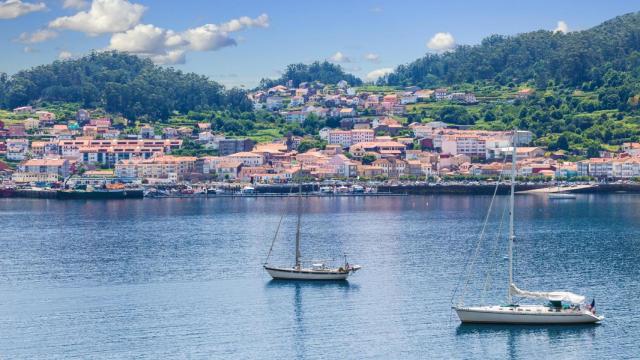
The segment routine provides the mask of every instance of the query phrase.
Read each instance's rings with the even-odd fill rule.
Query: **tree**
[[[371,154],[364,154],[362,158],[362,163],[365,165],[369,165],[373,163],[376,159],[375,155]]]

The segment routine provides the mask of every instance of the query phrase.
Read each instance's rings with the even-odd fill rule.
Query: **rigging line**
[[[264,263],[264,265],[267,265],[270,257],[272,253],[273,248],[279,234],[279,230],[283,221],[284,217],[286,216],[286,212],[283,212],[279,220],[271,245]],[[292,187],[290,187],[289,195],[293,194],[292,193]]]
[[[505,215],[507,212],[508,205],[506,204],[503,209],[502,214],[500,219],[500,223],[492,251],[492,254],[489,261],[489,265],[485,273],[485,281],[482,293],[481,294],[481,302],[483,302],[491,282],[491,278],[492,270],[496,267],[498,254],[500,236],[501,236],[503,228]]]
[[[273,248],[276,240],[278,236],[280,227],[285,216],[285,214],[283,213],[280,218],[270,247],[268,254],[265,260],[264,265],[268,264],[269,259],[272,253]]]
[[[479,238],[476,244],[475,251],[470,252],[465,269],[467,270],[462,272],[466,272],[466,278],[463,289],[460,297],[463,302],[464,296],[469,284],[471,272],[475,264],[484,235],[497,193],[500,184],[502,179],[503,171],[500,171],[496,184],[483,225],[481,231]],[[460,285],[461,277],[457,283],[452,294],[451,303],[453,303],[453,301]],[[502,170],[504,170],[504,165],[506,162],[506,155],[503,160],[503,165]]]

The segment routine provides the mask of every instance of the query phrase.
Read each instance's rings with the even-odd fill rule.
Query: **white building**
[[[254,167],[255,166],[259,166],[263,165],[264,161],[264,157],[258,153],[248,152],[239,152],[226,157],[227,160],[233,162],[239,162],[246,166]]]
[[[21,161],[25,159],[29,150],[29,143],[28,139],[21,138],[17,139],[7,139],[6,145],[7,150],[6,155],[7,160],[14,161]]]

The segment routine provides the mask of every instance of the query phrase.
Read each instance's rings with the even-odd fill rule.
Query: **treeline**
[[[591,29],[564,34],[559,32],[538,31],[512,36],[493,35],[483,40],[478,46],[459,46],[453,51],[441,54],[429,54],[409,64],[398,66],[395,71],[378,82],[391,85],[416,85],[426,87],[491,80],[503,85],[514,83],[534,82],[538,88],[544,88],[551,79],[556,84],[593,89],[603,85],[605,81],[605,76],[609,70],[628,72],[634,78],[640,78],[640,13],[632,13],[617,17]]]
[[[154,65],[150,60],[123,53],[113,52],[96,52],[76,60],[59,61],[19,72],[12,76],[0,73],[0,107],[7,109],[42,102],[73,102],[89,108],[101,107],[110,113],[120,114],[129,119],[139,119],[151,121],[168,119],[173,112],[186,113],[191,110],[221,109],[225,108],[242,111],[251,110],[251,104],[243,90],[235,89],[225,90],[223,86],[203,76]]]
[[[277,85],[287,85],[288,81],[293,81],[293,86],[297,87],[300,83],[317,81],[326,84],[335,84],[344,79],[350,86],[357,86],[362,84],[362,80],[351,74],[344,72],[341,66],[326,61],[322,62],[317,61],[310,64],[305,64],[301,63],[288,65],[281,77],[277,79],[261,79],[260,88],[268,88]]]

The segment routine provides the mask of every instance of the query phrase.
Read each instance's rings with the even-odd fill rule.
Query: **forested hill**
[[[91,54],[76,60],[59,61],[19,72],[10,77],[5,74],[0,74],[0,107],[11,109],[15,107],[42,102],[69,102],[78,103],[86,107],[101,107],[111,113],[118,113],[130,119],[144,117],[150,120],[163,120],[168,118],[173,111],[184,113],[193,110],[228,108],[243,111],[251,109],[251,105],[243,91],[237,89],[225,90],[223,86],[203,76],[154,65],[150,60],[118,52],[101,52]]]
[[[345,80],[351,85],[362,85],[362,80],[355,76],[344,71],[341,66],[326,61],[322,62],[317,61],[310,64],[305,64],[301,63],[288,65],[281,77],[277,79],[262,79],[260,87],[265,88],[271,87],[275,85],[285,85],[291,80],[294,86],[298,86],[301,82],[311,82],[316,81],[327,84],[335,84],[341,80]]]
[[[557,84],[583,87],[593,89],[603,83],[605,75],[609,69],[628,72],[634,77],[640,77],[640,13],[630,13],[610,20],[588,30],[565,33],[546,31],[538,31],[511,36],[493,35],[483,40],[480,45],[468,46],[459,46],[453,51],[441,54],[429,54],[407,65],[401,65],[385,79],[380,81],[392,85],[417,85],[427,87],[491,80],[503,84],[533,81],[539,87],[544,87],[551,79]]]

